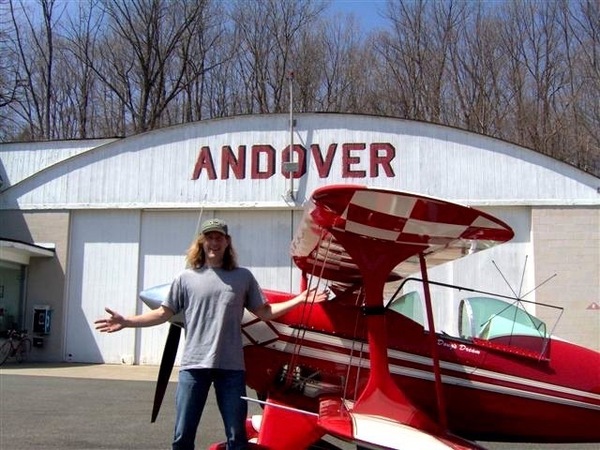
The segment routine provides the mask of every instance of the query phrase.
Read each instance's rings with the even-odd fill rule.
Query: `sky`
[[[371,31],[377,28],[382,22],[382,20],[378,12],[384,9],[386,4],[386,0],[332,0],[330,8],[333,15],[337,12],[348,14],[353,13],[356,19],[362,26],[365,32]]]

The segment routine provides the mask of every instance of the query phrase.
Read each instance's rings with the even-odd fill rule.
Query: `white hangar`
[[[544,318],[536,305],[551,304],[565,308],[553,334],[600,351],[600,178],[530,150],[503,141],[449,127],[385,117],[323,113],[295,115],[293,129],[288,114],[243,116],[192,123],[119,139],[0,144],[0,334],[12,326],[25,328],[38,337],[32,356],[33,360],[141,364],[159,364],[168,326],[101,335],[94,330],[93,320],[104,315],[105,305],[127,315],[144,310],[136,295],[143,289],[169,282],[184,266],[184,256],[201,220],[216,216],[227,220],[242,264],[250,268],[264,288],[298,291],[300,275],[289,257],[289,245],[305,201],[314,189],[325,184],[358,184],[419,193],[473,206],[492,213],[512,226],[516,236],[511,242],[434,269],[429,278],[511,295],[511,289],[533,302],[533,312]],[[450,326],[455,319],[437,310],[443,324]]]

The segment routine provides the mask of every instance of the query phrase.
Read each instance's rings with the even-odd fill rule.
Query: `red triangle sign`
[[[600,310],[600,304],[597,303],[597,302],[593,302],[585,309],[590,310]]]

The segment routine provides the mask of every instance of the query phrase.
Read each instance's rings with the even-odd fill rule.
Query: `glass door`
[[[0,260],[0,337],[6,337],[7,331],[14,329],[22,330],[24,322],[24,290],[25,266]]]

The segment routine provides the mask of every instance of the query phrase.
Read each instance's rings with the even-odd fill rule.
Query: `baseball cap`
[[[215,218],[213,219],[209,219],[202,223],[201,230],[201,234],[206,234],[210,232],[218,232],[227,236],[228,234],[228,227],[225,221],[221,219]]]

